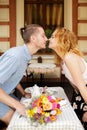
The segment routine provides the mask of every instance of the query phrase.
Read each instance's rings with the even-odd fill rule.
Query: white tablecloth
[[[54,72],[56,69],[56,65],[51,63],[34,63],[30,64],[27,68],[27,72],[28,72],[31,73],[29,72],[40,73],[44,74],[47,73]]]
[[[63,89],[64,88],[58,87],[52,87],[55,88],[57,91],[58,89],[58,97],[63,98],[67,100],[67,105],[63,107],[62,108],[62,113],[59,115],[58,120],[52,123],[48,123],[47,125],[42,125],[37,127],[33,126],[28,122],[27,123],[27,119],[23,117],[20,118],[19,112],[18,114],[17,111],[15,112],[11,121],[7,129],[8,130],[84,130],[83,126],[82,125],[76,115],[74,111],[73,110],[72,106],[71,106],[69,101]]]

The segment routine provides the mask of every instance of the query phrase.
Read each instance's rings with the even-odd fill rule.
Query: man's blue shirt
[[[12,48],[7,51],[1,56],[0,57],[0,86],[6,93],[10,94],[13,89],[15,88],[22,78],[25,71],[27,67],[27,65],[31,59],[31,54],[30,56],[29,51],[26,45],[24,44],[23,46],[15,47]]]

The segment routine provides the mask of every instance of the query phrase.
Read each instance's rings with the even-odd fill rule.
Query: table
[[[33,63],[29,64],[29,66],[27,68],[27,74],[28,72],[31,73],[37,73],[35,74],[39,73],[40,75],[40,86],[42,86],[42,83],[44,78],[44,74],[49,73],[54,73],[52,72],[56,71],[56,65],[53,63]]]
[[[7,129],[8,130],[84,130],[84,129],[81,123],[75,113],[71,105],[70,104],[70,103],[65,93],[63,88],[61,87],[51,87],[54,88],[58,91],[58,97],[59,97],[63,98],[67,100],[67,105],[64,107],[62,107],[62,113],[59,115],[58,120],[52,123],[47,123],[49,124],[42,126],[44,125],[36,127],[34,126],[30,126],[32,125],[28,122],[27,122],[26,118],[22,117],[20,119],[20,114],[16,112],[18,111],[15,112],[9,125]]]

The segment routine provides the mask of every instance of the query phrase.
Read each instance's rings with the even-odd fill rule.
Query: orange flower
[[[57,115],[61,114],[61,110],[57,108],[55,108],[56,112],[56,116]]]
[[[58,102],[62,100],[62,98],[57,98],[56,101]]]
[[[58,118],[56,116],[52,115],[51,117],[50,115],[50,120],[53,121],[54,121]]]
[[[55,102],[55,99],[52,99],[51,101],[52,103]]]
[[[40,98],[39,98],[37,102],[37,107],[40,106],[42,106],[42,102]]]

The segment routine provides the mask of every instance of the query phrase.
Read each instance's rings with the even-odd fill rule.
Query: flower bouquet
[[[53,97],[55,96],[45,94],[41,94],[40,96],[35,98],[31,101],[30,105],[27,110],[26,112],[27,116],[33,123],[35,122],[37,124],[46,124],[50,122],[53,122],[57,120],[59,114],[61,114],[60,106],[59,101],[61,100],[58,98]]]

